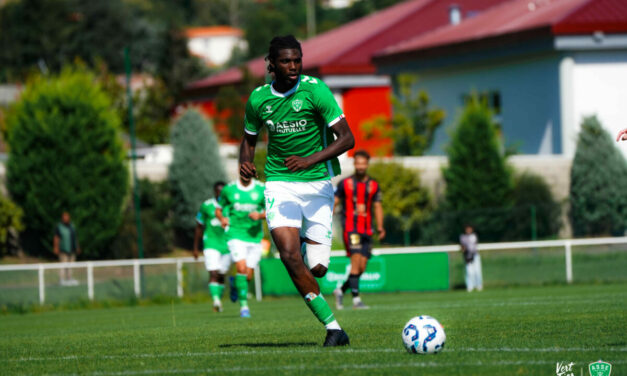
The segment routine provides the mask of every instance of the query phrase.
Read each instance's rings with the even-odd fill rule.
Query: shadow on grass
[[[281,343],[242,343],[222,344],[217,347],[223,348],[242,347],[250,347],[254,348],[267,347],[276,347],[280,348],[287,347],[306,347],[317,346],[318,344],[311,342],[285,342]]]

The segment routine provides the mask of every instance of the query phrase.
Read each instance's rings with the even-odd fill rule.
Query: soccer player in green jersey
[[[197,223],[194,240],[193,256],[197,260],[199,252],[199,241],[202,236],[203,244],[203,251],[206,269],[209,273],[209,291],[213,301],[213,309],[217,312],[222,312],[221,296],[224,290],[224,283],[225,275],[229,269],[231,264],[231,256],[228,250],[224,230],[219,219],[215,215],[219,205],[217,201],[225,184],[224,182],[219,181],[214,184],[214,198],[209,199],[202,203],[196,218]]]
[[[240,303],[240,316],[246,318],[250,317],[250,311],[247,300],[248,290],[248,282],[252,277],[254,269],[259,263],[261,256],[261,243],[263,232],[261,220],[265,219],[264,184],[254,179],[241,177],[236,181],[225,186],[220,196],[219,203],[221,207],[216,210],[216,215],[226,230],[227,245],[234,263],[236,264],[237,274],[235,278],[235,285]]]
[[[274,81],[253,90],[246,105],[245,116],[245,132],[240,149],[240,177],[249,178],[257,175],[253,162],[258,133],[265,125],[269,136],[265,172],[267,179],[265,193],[268,226],[281,258],[294,284],[317,319],[325,325],[328,332],[323,346],[341,346],[350,344],[348,336],[341,328],[324,298],[320,294],[320,288],[314,277],[321,277],[326,274],[330,258],[332,216],[334,200],[334,192],[330,178],[339,173],[339,163],[336,157],[354,147],[354,138],[342,112],[326,84],[317,78],[302,74],[302,52],[300,44],[292,35],[272,39],[267,57],[268,71],[274,75]]]

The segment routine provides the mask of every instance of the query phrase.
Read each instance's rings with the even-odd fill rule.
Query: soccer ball
[[[443,326],[434,318],[429,316],[423,315],[412,318],[408,321],[403,328],[402,335],[403,344],[409,353],[418,354],[433,354],[437,353],[443,349],[445,344],[446,336]]]

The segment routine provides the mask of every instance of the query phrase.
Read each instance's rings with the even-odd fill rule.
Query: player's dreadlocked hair
[[[285,49],[296,49],[300,52],[302,57],[302,51],[301,46],[297,39],[292,35],[288,35],[284,36],[276,36],[271,40],[268,54],[264,59],[269,62],[267,69],[270,74],[274,71],[274,67],[272,63],[278,56],[280,50]]]

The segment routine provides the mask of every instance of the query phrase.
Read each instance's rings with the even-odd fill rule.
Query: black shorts
[[[372,237],[368,235],[355,233],[350,233],[344,232],[344,242],[348,258],[353,254],[361,254],[367,258],[371,258],[372,252]]]

